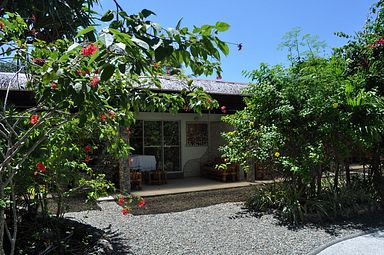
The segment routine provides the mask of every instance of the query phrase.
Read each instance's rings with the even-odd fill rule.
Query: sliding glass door
[[[180,160],[180,154],[181,150],[180,145],[180,125],[178,121],[138,121],[133,128],[133,132],[130,140],[131,142],[131,146],[135,149],[134,154],[155,155],[157,163],[157,168],[170,172],[176,172],[181,171]]]

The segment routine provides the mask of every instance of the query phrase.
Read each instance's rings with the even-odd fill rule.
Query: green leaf
[[[151,15],[157,15],[155,13],[150,10],[146,9],[144,9],[139,13],[145,18],[149,17]]]
[[[66,52],[68,53],[69,52],[77,48],[78,47],[80,47],[80,44],[76,42],[74,43],[68,48]]]
[[[222,52],[223,54],[227,56],[229,53],[229,48],[227,44],[227,43],[224,42],[218,39],[217,38],[216,43],[218,47]]]
[[[101,33],[100,38],[103,43],[104,43],[106,48],[107,48],[112,45],[112,44],[114,40],[114,36],[112,34],[108,33]]]
[[[79,31],[77,35],[76,34],[76,38],[77,38],[88,33],[95,31],[95,27],[94,26],[90,26],[88,27],[83,29]]]
[[[175,27],[178,31],[180,29],[181,23],[183,19],[182,17],[177,23],[176,27]]]
[[[145,42],[144,41],[137,38],[131,38],[131,40],[141,47],[147,50],[149,50],[149,45]]]
[[[125,73],[126,69],[126,65],[124,64],[119,64],[118,67],[121,73]]]
[[[107,22],[111,21],[114,17],[114,15],[112,11],[110,10],[109,10],[101,17],[101,21],[106,22]]]
[[[105,81],[109,80],[112,75],[113,75],[115,70],[115,66],[111,64],[106,64],[102,71],[100,79],[103,81]]]
[[[216,28],[218,32],[224,32],[229,29],[230,25],[224,22],[216,22]]]

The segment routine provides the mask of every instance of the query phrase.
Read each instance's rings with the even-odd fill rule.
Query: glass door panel
[[[161,169],[170,172],[174,172],[181,171],[180,154],[181,156],[180,137],[180,123],[177,121],[137,121],[134,126],[132,131],[132,135],[130,140],[131,146],[135,149],[134,154],[154,155],[156,157],[157,169]]]
[[[180,147],[172,146],[174,147],[164,147],[164,171],[171,172],[181,171],[180,164]]]
[[[162,142],[162,122],[160,121],[144,121],[144,146],[161,146]]]
[[[163,156],[162,147],[162,122],[160,121],[144,121],[144,155],[154,155],[156,159],[157,168],[162,169]]]
[[[143,154],[143,148],[144,150],[143,143],[143,121],[139,120],[137,121],[136,121],[135,125],[131,127],[131,136],[129,142],[130,140],[130,146],[134,148],[133,154]]]

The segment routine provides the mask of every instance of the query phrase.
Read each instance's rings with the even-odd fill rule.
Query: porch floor
[[[168,184],[158,185],[143,185],[142,190],[138,191],[132,191],[133,195],[144,197],[158,196],[171,194],[186,193],[191,192],[213,190],[234,188],[260,184],[265,183],[274,182],[272,181],[261,181],[249,182],[245,181],[231,182],[221,182],[214,180],[205,178],[197,177],[189,177],[191,178],[177,179],[168,179]]]

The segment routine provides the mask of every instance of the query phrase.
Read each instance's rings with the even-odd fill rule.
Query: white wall
[[[144,112],[138,114],[137,118],[138,120],[165,121],[180,121],[180,127],[181,149],[181,162],[182,170],[184,173],[184,177],[200,176],[200,160],[208,151],[208,146],[204,146],[194,147],[186,146],[186,126],[187,122],[216,122],[220,121],[221,115],[217,114],[204,114],[200,115],[192,113],[177,113],[179,114],[162,113]],[[209,138],[213,136],[209,134]],[[209,140],[208,144],[212,143]],[[211,128],[209,132],[212,132]]]

